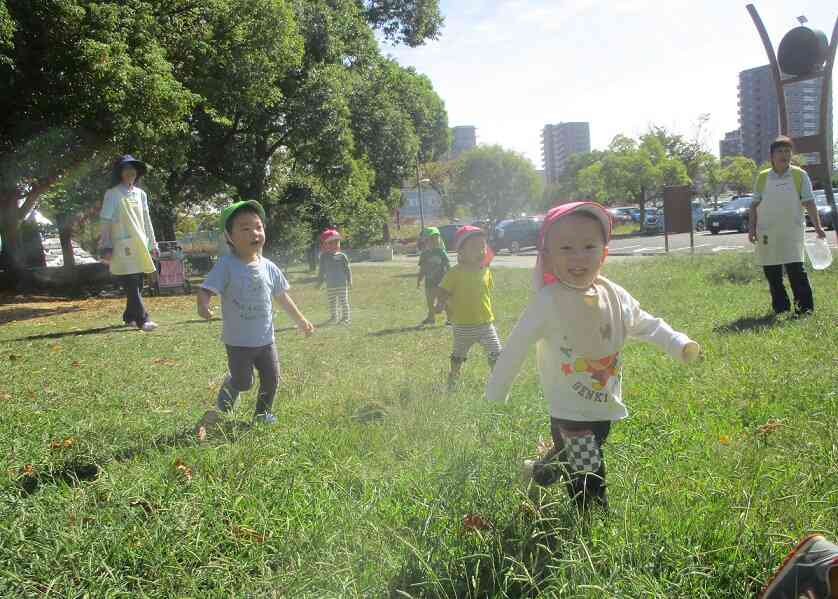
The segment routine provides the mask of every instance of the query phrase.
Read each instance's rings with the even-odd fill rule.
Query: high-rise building
[[[590,152],[591,148],[590,139],[590,127],[588,122],[566,122],[568,123],[549,124],[544,127],[542,133],[542,154],[544,163],[546,183],[551,184],[557,184],[563,173],[567,161],[573,154]]]
[[[452,128],[452,137],[451,158],[456,159],[464,152],[474,148],[477,144],[476,137],[476,127],[472,126],[457,126]]]
[[[739,156],[743,154],[741,130],[737,129],[726,133],[724,139],[719,142],[720,152],[720,158]]]
[[[778,101],[770,67],[766,65],[739,72],[739,117],[741,136],[742,154],[760,164],[769,159],[769,146],[779,133]],[[786,86],[785,90],[790,136],[797,137],[815,134],[819,129],[819,105],[821,82],[818,78]],[[832,105],[831,98],[828,113],[830,131],[832,122]]]

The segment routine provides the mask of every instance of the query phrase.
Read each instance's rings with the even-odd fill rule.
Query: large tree
[[[480,146],[461,155],[453,184],[454,190],[463,203],[469,206],[473,215],[481,218],[486,217],[493,221],[497,221],[535,205],[542,191],[540,178],[531,162],[520,154],[497,146]]]
[[[722,181],[732,190],[738,195],[742,195],[751,191],[757,172],[757,165],[752,159],[742,156],[735,156],[724,161],[721,174]]]

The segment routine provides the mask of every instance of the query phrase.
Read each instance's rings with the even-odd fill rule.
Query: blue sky
[[[545,123],[580,120],[591,121],[592,147],[603,149],[618,132],[635,136],[645,131],[650,123],[660,124],[692,136],[697,118],[702,112],[711,114],[705,141],[714,153],[724,132],[737,128],[737,93],[738,71],[768,63],[760,40],[742,0],[441,0],[446,22],[441,39],[416,49],[385,46],[384,51],[430,77],[447,106],[451,125],[476,125],[479,143],[497,143],[523,153],[541,169],[540,132]],[[811,25],[831,34],[838,10],[830,0],[785,2],[778,0],[754,0],[776,48],[784,32],[797,25],[796,16],[806,14]]]

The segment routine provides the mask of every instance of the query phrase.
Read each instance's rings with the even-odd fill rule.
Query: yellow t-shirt
[[[447,310],[450,321],[455,325],[471,325],[488,324],[494,322],[494,315],[492,310],[491,291],[493,287],[493,278],[489,268],[483,268],[477,271],[467,270],[458,264],[446,273],[439,286],[450,294],[447,303]]]

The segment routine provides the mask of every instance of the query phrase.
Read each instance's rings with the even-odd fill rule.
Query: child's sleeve
[[[227,263],[223,256],[216,263],[208,274],[206,278],[200,286],[205,289],[217,295],[221,295],[225,289],[228,281],[226,264]]]
[[[518,373],[526,357],[531,345],[544,336],[544,329],[552,301],[549,291],[545,291],[538,294],[528,306],[516,325],[506,342],[487,383],[485,395],[489,401],[506,401],[511,385]]]
[[[270,263],[270,269],[273,294],[274,298],[280,298],[288,292],[290,288],[290,284],[281,269],[274,264]]]
[[[652,343],[677,360],[684,361],[684,347],[692,341],[686,334],[676,331],[662,319],[651,315],[640,308],[639,302],[624,290],[620,289],[619,294],[623,307],[622,311],[625,328],[628,335],[635,338]]]
[[[322,285],[324,281],[325,277],[325,266],[324,262],[327,256],[326,252],[322,252],[319,257],[318,276],[318,285]]]
[[[343,256],[344,266],[348,284],[351,286],[352,284],[352,273],[349,258],[344,254]]]

